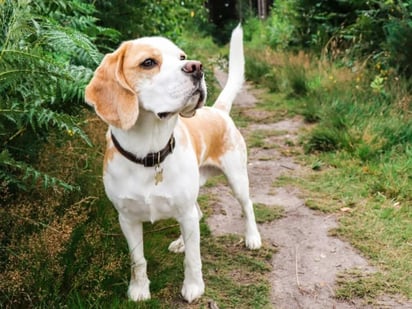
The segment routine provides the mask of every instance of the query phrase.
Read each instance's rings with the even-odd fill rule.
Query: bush
[[[305,149],[309,152],[335,151],[340,150],[348,152],[362,161],[380,160],[382,156],[392,152],[403,153],[411,147],[412,135],[412,127],[409,114],[410,97],[408,93],[408,82],[394,79],[387,81],[379,93],[366,81],[355,88],[352,83],[340,85],[340,89],[335,89],[331,91],[321,88],[309,95],[309,103],[304,107],[308,110],[303,114],[315,115],[319,122],[318,127],[309,134]]]
[[[97,15],[102,25],[116,29],[121,33],[121,40],[128,40],[143,36],[160,35],[175,40],[181,36],[183,28],[187,27],[192,29],[207,24],[206,10],[204,8],[203,1],[197,0],[189,0],[185,1],[175,0],[170,1],[132,0],[111,1],[105,0],[98,0],[94,1],[96,6],[99,11]]]
[[[272,8],[272,13],[267,20],[266,25],[267,41],[270,47],[274,49],[279,49],[283,50],[295,43],[295,35],[297,30],[296,26],[296,19],[297,15],[296,6],[296,1],[281,0],[275,2]]]
[[[281,0],[274,3],[269,16],[260,26],[256,25],[258,18],[253,18],[246,22],[246,27],[251,29],[245,33],[252,33],[245,38],[253,35],[253,39],[248,39],[256,45],[265,45],[277,50],[309,49],[317,53],[322,52],[333,60],[343,59],[351,66],[356,60],[367,59],[373,68],[377,63],[384,69],[395,68],[398,72],[410,77],[412,73],[412,23],[411,19],[412,7],[409,1],[387,1],[383,2],[373,1],[327,1],[301,0],[287,1]]]
[[[46,187],[60,185],[67,189],[73,189],[72,185],[36,169],[34,163],[41,144],[47,139],[49,131],[58,129],[64,135],[78,135],[88,143],[88,138],[79,126],[81,120],[77,115],[82,107],[84,87],[92,75],[92,70],[100,61],[102,56],[93,42],[99,34],[114,37],[115,33],[95,26],[96,19],[90,16],[95,13],[94,7],[84,1],[55,1],[5,0],[0,3],[0,103],[0,125],[2,149],[0,153],[0,178],[1,188],[10,187],[25,189],[40,182]]]

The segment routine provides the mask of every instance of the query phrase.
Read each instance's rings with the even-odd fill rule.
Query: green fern
[[[72,29],[56,25],[50,24],[43,30],[45,30],[42,34],[42,39],[44,39],[47,46],[52,46],[54,51],[60,55],[60,56],[66,54],[69,56],[76,56],[77,52],[81,51],[87,55],[89,59],[87,62],[92,65],[97,65],[102,60],[102,55],[88,37],[75,29]]]
[[[13,159],[10,154],[7,150],[3,150],[0,154],[0,166],[2,167],[0,170],[0,179],[8,184],[15,184],[18,188],[23,190],[28,189],[28,185],[33,184],[33,185],[39,182],[41,182],[45,188],[59,186],[67,190],[75,190],[79,187],[74,186],[55,177],[49,175],[34,168],[30,165],[24,162]]]
[[[111,35],[109,39],[113,38],[114,32],[95,25],[96,19],[90,16],[95,12],[94,6],[82,0],[71,1],[51,0],[5,0],[0,2],[0,143],[1,150],[0,163],[1,168],[0,180],[21,189],[27,188],[40,182],[46,187],[59,186],[69,190],[75,187],[48,175],[47,172],[37,170],[32,163],[50,132],[57,130],[77,136],[90,145],[90,140],[80,127],[81,122],[77,116],[84,106],[83,90],[91,77],[93,70],[101,60],[102,56],[95,42],[104,30]]]

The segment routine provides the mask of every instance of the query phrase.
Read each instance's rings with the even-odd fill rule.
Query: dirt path
[[[271,301],[274,308],[368,308],[359,300],[354,300],[350,302],[341,302],[334,298],[334,289],[336,274],[346,269],[356,268],[366,272],[373,271],[365,259],[358,254],[350,245],[334,237],[328,236],[328,231],[337,226],[336,219],[333,215],[326,215],[313,211],[306,207],[298,189],[290,186],[282,187],[274,187],[273,182],[281,175],[295,176],[304,173],[304,167],[298,165],[291,156],[285,156],[283,151],[288,148],[289,141],[296,140],[298,131],[304,124],[300,118],[287,119],[276,123],[262,124],[258,121],[262,114],[254,108],[256,99],[247,88],[236,99],[235,104],[251,117],[257,120],[256,124],[252,124],[241,130],[245,136],[256,130],[272,132],[274,130],[286,133],[266,138],[265,143],[270,144],[277,144],[282,152],[272,149],[251,148],[249,152],[249,170],[251,197],[254,203],[281,206],[285,209],[284,217],[278,220],[258,225],[266,245],[275,246],[277,251],[272,260],[273,270],[270,275],[271,289]],[[231,194],[230,189],[223,185],[205,189],[208,194],[213,194],[217,200],[213,215],[209,217],[208,223],[214,235],[222,235],[230,233],[243,235],[243,227],[240,208]],[[378,301],[373,308],[410,308],[409,305],[404,305],[387,298]],[[216,76],[220,82],[224,83],[226,76],[220,71],[215,71]]]

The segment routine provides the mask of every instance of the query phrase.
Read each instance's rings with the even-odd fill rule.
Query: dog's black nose
[[[195,79],[200,80],[203,76],[203,70],[202,63],[198,61],[189,61],[185,63],[186,64],[182,67],[182,71],[193,76]]]

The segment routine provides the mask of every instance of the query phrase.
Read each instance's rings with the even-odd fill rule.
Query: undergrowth
[[[292,116],[299,113],[308,124],[307,129],[301,133],[300,144],[302,151],[298,156],[299,160],[311,169],[311,173],[295,178],[285,177],[277,180],[276,184],[293,183],[300,186],[305,193],[307,206],[313,209],[339,215],[339,227],[331,233],[348,241],[363,253],[376,268],[378,273],[357,279],[341,276],[337,283],[337,294],[339,298],[363,297],[367,299],[386,293],[397,293],[412,299],[412,283],[409,275],[412,271],[412,246],[412,177],[412,108],[411,85],[408,80],[391,72],[355,63],[350,69],[339,63],[332,64],[301,53],[282,53],[256,48],[251,44],[247,50],[247,76],[259,87],[267,88],[271,93],[263,95],[258,107],[268,112]]]
[[[45,307],[96,308],[131,308],[137,306],[127,300],[126,294],[130,272],[130,260],[126,242],[118,224],[116,211],[105,196],[101,176],[101,168],[103,157],[105,125],[92,114],[88,114],[87,124],[84,129],[93,141],[94,148],[86,147],[78,137],[68,137],[65,143],[60,146],[49,144],[42,154],[40,164],[59,171],[59,176],[68,177],[80,186],[80,191],[68,192],[62,190],[51,193],[40,189],[20,195],[18,199],[2,195],[2,202],[6,207],[0,209],[1,262],[0,267],[0,301],[3,308],[30,307],[41,308]],[[201,221],[201,245],[204,275],[206,284],[206,295],[194,306],[206,309],[211,299],[222,308],[264,308],[268,303],[269,286],[265,275],[270,269],[271,250],[263,248],[258,251],[248,251],[239,237],[231,236],[216,239],[211,236],[206,223]],[[148,273],[151,283],[152,300],[138,304],[139,308],[192,308],[179,296],[183,280],[183,255],[171,253],[167,249],[170,242],[176,239],[180,233],[177,222],[169,220],[144,225],[145,253],[148,263]],[[207,216],[210,199],[201,195],[198,201]]]
[[[243,240],[234,236],[219,238],[212,237],[205,221],[201,221],[201,246],[204,276],[206,287],[205,295],[194,305],[187,304],[180,295],[183,279],[183,255],[171,253],[167,250],[169,243],[177,238],[180,232],[177,222],[170,220],[144,225],[145,248],[152,299],[138,304],[129,301],[126,294],[130,273],[130,260],[127,244],[119,226],[117,212],[105,196],[101,179],[106,127],[92,112],[85,112],[82,129],[89,137],[93,147],[88,146],[76,135],[51,136],[40,150],[36,167],[79,186],[79,190],[69,191],[57,186],[52,193],[39,186],[17,196],[12,191],[1,196],[0,223],[0,302],[4,308],[28,307],[39,308],[137,308],[208,308],[211,300],[221,308],[267,308],[269,304],[269,286],[266,275],[270,270],[271,250],[264,248],[258,251],[245,250]],[[199,56],[198,49],[194,48],[191,58],[202,60],[210,77],[213,73],[206,55]],[[207,196],[199,196],[199,203],[206,217],[211,199]],[[209,102],[215,98],[218,87],[213,80],[209,82]],[[277,217],[270,212],[262,210],[262,220],[271,220]],[[211,43],[201,41],[207,45]]]
[[[116,32],[96,25],[97,20],[92,16],[95,12],[94,6],[86,1],[36,1],[20,0],[14,1],[0,1],[0,137],[0,191],[30,189],[39,183],[48,188],[60,186],[67,190],[77,189],[75,185],[35,167],[39,152],[50,134],[56,133],[80,136],[87,144],[89,140],[81,129],[80,109],[84,88],[93,73],[93,68],[100,62],[102,55],[98,50],[99,46],[95,43],[97,36],[108,40],[116,38]]]
[[[270,90],[256,106],[270,115],[264,122],[276,121],[285,116],[302,115],[311,126],[301,137],[301,145],[306,153],[298,153],[298,159],[312,169],[312,173],[293,179],[283,177],[279,182],[293,182],[301,187],[307,197],[306,204],[314,209],[339,215],[340,227],[330,232],[351,242],[379,271],[373,276],[342,274],[338,281],[337,296],[344,299],[355,297],[375,297],[384,293],[400,293],[412,299],[411,265],[412,219],[412,144],[410,83],[386,72],[366,70],[359,66],[351,68],[325,62],[303,53],[295,54],[276,53],[270,50],[249,46],[246,50],[247,78]],[[76,135],[52,136],[39,147],[40,154],[35,167],[79,186],[79,190],[69,192],[58,186],[51,192],[38,187],[18,195],[4,189],[1,196],[0,224],[0,302],[4,308],[26,307],[127,308],[137,306],[127,300],[126,293],[130,272],[129,255],[125,241],[118,224],[116,212],[105,196],[101,179],[101,165],[103,160],[105,125],[88,113],[82,128],[90,138],[93,145],[91,149]],[[235,236],[213,239],[204,220],[201,224],[202,234],[202,252],[207,293],[194,307],[207,308],[209,299],[216,301],[220,308],[268,308],[269,285],[265,276],[270,269],[271,250],[247,251]],[[166,246],[180,234],[175,221],[163,221],[153,225],[145,224],[145,248],[153,300],[138,304],[139,308],[192,308],[179,297],[183,276],[183,256],[169,253]],[[208,41],[194,39],[189,37],[182,47],[194,51],[189,57],[199,59],[206,64],[206,76],[209,81],[209,102],[213,101],[218,92],[209,60],[210,55],[219,55],[218,60],[227,58],[227,54],[217,49]],[[271,220],[283,214],[281,209],[267,213],[265,207],[257,206],[259,221]],[[260,147],[264,138],[258,131],[252,141],[256,147]],[[202,209],[210,202],[206,196],[199,199]],[[239,124],[246,124],[251,120],[240,114]]]

